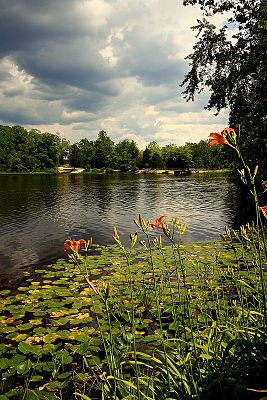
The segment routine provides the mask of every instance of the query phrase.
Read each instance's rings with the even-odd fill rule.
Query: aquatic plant
[[[134,221],[138,230],[130,236],[131,244],[129,248],[125,248],[115,226],[113,234],[115,245],[102,247],[92,244],[92,240],[65,240],[65,251],[70,251],[68,260],[59,260],[53,265],[25,274],[26,280],[19,287],[0,291],[0,372],[1,376],[0,399],[31,400],[107,399],[118,400],[196,399],[203,400],[259,399],[266,392],[265,377],[267,372],[266,323],[266,249],[264,232],[260,214],[266,215],[266,206],[259,207],[255,185],[256,167],[252,175],[245,161],[239,174],[255,199],[256,222],[241,226],[239,230],[226,229],[221,240],[183,245],[182,239],[187,223],[181,223],[181,217],[169,219],[165,214],[152,220],[145,220],[141,214]],[[211,146],[217,143],[230,146],[241,156],[234,130],[227,128],[217,135],[211,134]],[[169,245],[163,247],[161,234],[169,240]]]

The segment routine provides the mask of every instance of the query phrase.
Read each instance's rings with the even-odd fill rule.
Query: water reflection
[[[0,245],[0,272],[8,273],[32,264],[37,265],[46,264],[66,255],[62,249],[65,238],[81,239],[93,237],[94,242],[100,244],[112,243],[113,226],[117,226],[121,238],[127,243],[129,234],[137,229],[132,221],[141,213],[146,220],[165,214],[169,219],[181,215],[187,226],[183,241],[188,242],[215,238],[225,225],[231,226],[236,223],[239,199],[236,187],[224,177],[193,176],[177,177],[161,175],[16,175],[0,176],[0,234],[2,238]]]

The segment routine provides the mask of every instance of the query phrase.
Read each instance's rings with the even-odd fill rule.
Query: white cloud
[[[20,124],[29,129],[34,128],[54,133],[59,132],[73,143],[85,137],[96,139],[99,130],[104,129],[114,142],[127,138],[135,140],[140,148],[144,148],[152,139],[163,145],[171,142],[181,145],[188,141],[198,141],[205,138],[210,131],[223,128],[227,122],[227,112],[216,118],[213,113],[202,109],[207,102],[207,93],[203,93],[194,103],[186,103],[181,96],[180,84],[189,67],[183,58],[191,52],[196,39],[190,28],[200,16],[199,7],[185,7],[178,0],[138,0],[134,2],[127,0],[50,0],[45,3],[41,0],[15,0],[4,3],[0,17],[0,33],[2,38],[0,46],[0,118],[3,124]]]

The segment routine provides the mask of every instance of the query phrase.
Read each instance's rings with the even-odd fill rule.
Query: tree
[[[178,149],[177,145],[173,144],[168,144],[162,148],[162,156],[165,163],[166,167],[171,169],[176,168],[177,161]]]
[[[82,158],[81,155],[81,151],[78,146],[77,144],[73,144],[71,147],[69,155],[69,163],[72,167],[76,168],[77,167],[81,167],[81,162]]]
[[[207,86],[211,94],[206,108],[210,109],[215,108],[217,112],[229,106],[229,124],[236,129],[239,123],[242,127],[241,132],[242,138],[241,142],[245,148],[248,159],[260,164],[266,175],[266,134],[265,130],[266,108],[266,57],[264,56],[266,47],[266,30],[267,2],[260,0],[184,0],[184,5],[192,5],[199,4],[203,12],[203,17],[193,29],[197,31],[198,42],[193,46],[194,52],[188,56],[191,68],[181,85],[186,85],[184,92],[186,100],[194,100],[196,92],[200,92]],[[210,21],[213,15],[225,13],[230,12],[226,23],[221,29],[217,29]]]
[[[136,144],[133,140],[131,141],[127,139],[124,139],[124,140],[120,142],[115,146],[114,153],[114,160],[113,158],[114,166],[115,168],[119,168],[122,172],[134,172],[137,168],[137,159],[139,152],[139,150]]]
[[[98,133],[98,138],[95,142],[95,153],[93,158],[92,161],[94,167],[99,168],[105,167],[105,168],[113,166],[112,165],[112,161],[114,149],[114,143],[108,136],[106,132],[102,130]]]
[[[38,135],[38,140],[36,144],[37,148],[37,152],[36,156],[38,159],[40,163],[40,168],[51,168],[55,167],[59,165],[60,157],[60,150],[59,148],[60,140],[58,136],[47,132]]]
[[[96,148],[95,147],[95,143],[94,141],[90,141],[86,138],[83,138],[78,144],[78,146],[81,152],[81,166],[88,170],[90,170],[92,166],[92,161],[95,155]]]
[[[156,168],[163,168],[164,166],[164,162],[162,158],[162,154],[160,146],[154,141],[151,141],[146,147],[143,154],[143,167],[147,168],[148,167],[155,169]]]

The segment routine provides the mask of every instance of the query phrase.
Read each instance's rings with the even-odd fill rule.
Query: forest
[[[104,169],[110,172],[117,170],[131,173],[143,168],[152,169],[160,169],[164,168],[185,170],[194,169],[206,169],[233,168],[233,163],[228,155],[229,149],[217,145],[211,149],[207,142],[202,140],[198,143],[187,143],[183,146],[178,146],[174,144],[169,144],[161,147],[154,141],[150,142],[144,150],[140,150],[133,140],[125,139],[116,144],[111,139],[105,131],[100,131],[96,140],[89,140],[85,138],[76,143],[71,145],[69,141],[61,139],[59,135],[46,132],[42,133],[35,129],[28,131],[21,126],[0,126],[0,172],[55,172],[58,166],[68,164],[73,167],[81,167],[88,171],[95,169]]]

